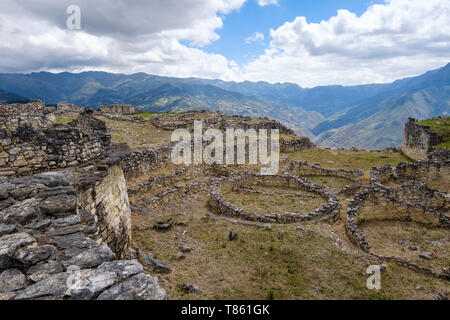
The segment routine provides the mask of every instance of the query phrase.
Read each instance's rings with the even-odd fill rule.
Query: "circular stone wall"
[[[341,206],[336,195],[330,192],[326,187],[311,183],[306,180],[289,174],[269,176],[255,174],[246,172],[227,181],[233,187],[243,188],[250,186],[287,187],[295,189],[304,190],[314,193],[318,195],[327,201],[323,206],[309,213],[278,212],[265,214],[260,214],[247,210],[229,202],[222,194],[221,190],[225,188],[216,187],[211,193],[208,205],[217,214],[253,221],[267,223],[280,223],[282,224],[313,220],[320,221],[324,221],[328,220],[333,221],[337,219]]]

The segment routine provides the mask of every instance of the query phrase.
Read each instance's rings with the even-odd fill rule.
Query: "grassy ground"
[[[307,213],[312,211],[317,208],[321,207],[326,201],[314,193],[298,189],[271,187],[258,186],[256,190],[261,191],[268,194],[263,194],[243,192],[237,192],[231,191],[224,194],[225,198],[232,203],[244,208],[250,211],[261,214],[289,212],[298,213]]]
[[[337,193],[344,187],[349,185],[353,185],[355,182],[349,179],[341,177],[325,176],[305,176],[308,180],[314,183],[324,185],[328,187],[330,191],[336,194]]]
[[[163,144],[169,142],[171,137],[172,131],[157,128],[148,121],[139,123],[124,121],[120,121],[103,118],[101,119],[105,122],[110,133],[111,134],[112,142],[119,143],[125,142],[132,148],[148,147],[154,145]]]
[[[55,124],[67,124],[72,121],[78,117],[78,115],[72,114],[63,114],[65,115],[61,115],[57,116],[53,122]]]
[[[369,170],[374,166],[378,166],[388,164],[394,166],[401,162],[407,162],[410,160],[405,156],[398,152],[372,151],[335,150],[331,150],[315,148],[309,150],[293,153],[289,155],[289,160],[305,160],[311,163],[319,162],[323,167],[332,168],[358,169]]]
[[[341,252],[330,240],[314,234],[300,233],[295,230],[296,225],[282,226],[273,226],[271,230],[255,227],[239,225],[223,220],[201,219],[208,211],[205,207],[205,198],[200,196],[195,199],[169,203],[159,210],[160,214],[156,216],[133,214],[134,247],[153,253],[157,258],[169,264],[174,271],[164,276],[167,281],[163,285],[168,292],[170,299],[411,299],[427,299],[430,293],[448,290],[448,283],[390,264],[386,272],[382,274],[382,289],[378,291],[367,290],[365,270],[373,262],[363,259],[356,259],[346,253]],[[179,224],[168,232],[156,232],[150,228],[155,221],[170,218],[174,218]],[[198,294],[186,294],[177,287],[181,283],[193,283],[201,289]],[[183,259],[177,259],[180,244],[194,249]],[[230,230],[238,234],[238,240],[230,242],[227,237]],[[418,285],[424,285],[425,291],[414,290]]]
[[[443,141],[438,145],[435,147],[439,148],[450,149],[450,117],[435,117],[437,118],[433,118],[425,120],[418,122],[422,125],[424,125],[429,126],[431,131],[435,132],[443,137]]]
[[[366,235],[369,242],[373,248],[373,252],[379,254],[396,256],[408,259],[417,264],[433,268],[437,272],[442,272],[442,267],[450,267],[450,231],[446,229],[425,227],[414,222],[386,221],[371,221],[363,224],[362,227]],[[433,253],[433,260],[425,260],[419,257],[419,253],[424,251]],[[416,252],[407,248],[412,246],[418,247]]]

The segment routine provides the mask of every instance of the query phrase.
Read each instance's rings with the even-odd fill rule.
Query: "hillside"
[[[140,73],[128,75],[99,72],[85,72],[76,74],[67,72],[56,74],[45,72],[26,74],[0,74],[0,88],[15,95],[35,99],[41,99],[50,104],[66,101],[85,107],[98,108],[103,104],[120,103],[130,103],[147,112],[161,112],[210,109],[226,113],[273,118],[292,128],[297,134],[312,137],[318,145],[347,147],[356,146],[370,149],[400,146],[403,125],[407,118],[412,116],[421,119],[450,114],[450,64],[442,68],[428,72],[420,76],[398,80],[389,84],[374,84],[355,86],[325,86],[306,89],[292,83],[242,82],[231,82],[193,78],[178,78],[164,77]]]

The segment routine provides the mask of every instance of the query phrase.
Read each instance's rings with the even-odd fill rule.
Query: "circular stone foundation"
[[[334,221],[337,219],[341,206],[336,195],[330,192],[326,187],[311,183],[306,180],[289,174],[268,176],[255,174],[247,172],[228,180],[211,192],[208,205],[211,210],[218,214],[236,218],[265,223],[275,223],[284,224],[305,221]],[[326,201],[324,205],[308,213],[288,212],[278,212],[261,214],[238,206],[228,201],[224,195],[224,191],[229,190],[245,190],[258,193],[263,192],[259,190],[255,190],[255,187],[265,187],[286,188],[306,192],[317,195]],[[275,195],[266,194],[267,198]]]

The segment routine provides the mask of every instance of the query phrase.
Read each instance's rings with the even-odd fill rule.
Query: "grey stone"
[[[49,245],[42,245],[34,247],[29,247],[22,248],[17,251],[14,256],[15,263],[27,267],[29,267],[35,264],[44,260],[50,259],[51,257],[55,255],[56,251],[56,247]]]
[[[200,289],[196,286],[192,284],[183,284],[185,283],[179,285],[179,287],[183,290],[189,293],[197,293],[199,290]]]
[[[66,293],[67,289],[67,282],[69,274],[65,272],[51,275],[51,276],[28,287],[23,290],[18,292],[18,295],[14,298],[15,300],[36,299],[42,297],[52,296],[53,297],[63,297]]]
[[[107,245],[100,245],[102,246],[95,247],[82,252],[76,256],[66,261],[61,262],[66,269],[68,266],[75,265],[81,268],[90,268],[98,266],[103,263],[113,260],[115,258],[114,254],[111,250]]]
[[[13,257],[17,249],[21,247],[35,243],[36,239],[30,235],[26,233],[18,233],[14,234],[6,235],[0,238],[0,271],[9,268],[13,263]]]
[[[448,300],[448,295],[446,293],[442,292],[435,294],[431,294],[430,297],[431,300]]]
[[[45,263],[43,263],[30,267],[27,272],[27,275],[32,281],[37,282],[41,281],[47,278],[51,275],[63,272],[63,267],[61,261],[52,260]]]
[[[1,223],[0,224],[0,237],[10,234],[16,231],[16,226],[14,225],[9,225]]]
[[[428,260],[432,260],[432,254],[429,252],[421,252],[419,255],[420,258]]]
[[[139,249],[138,253],[138,257],[141,262],[146,266],[150,268],[151,271],[158,273],[169,273],[172,271],[170,267],[164,263],[159,260],[154,258],[150,255]]]
[[[20,290],[26,287],[26,277],[17,269],[9,269],[7,270],[6,270],[0,274],[0,293],[5,293]]]
[[[162,288],[160,286],[154,277],[144,273],[140,273],[135,275],[121,283],[110,288],[105,291],[99,295],[98,300],[166,300],[167,296],[165,290]]]
[[[90,249],[98,245],[95,241],[91,239],[86,237],[84,233],[80,232],[70,234],[66,235],[58,236],[55,239],[56,243],[59,248],[64,249],[75,247],[81,249]]]
[[[40,204],[39,208],[43,214],[55,216],[66,216],[71,215],[76,213],[77,199],[76,195],[70,194],[60,194],[62,195],[53,196],[48,198]]]
[[[73,299],[80,300],[89,300],[95,298],[99,294],[116,283],[123,281],[134,275],[143,272],[143,267],[135,260],[124,260],[120,261],[117,260],[105,263],[101,265],[96,269],[88,272],[71,288],[69,293]]]
[[[192,251],[193,250],[189,247],[183,246],[179,246],[179,249],[184,253],[188,253]]]
[[[56,219],[52,221],[52,225],[56,228],[61,228],[75,225],[81,223],[80,218],[77,214],[73,215],[63,218]]]
[[[42,219],[44,220],[37,220],[30,223],[24,226],[25,229],[29,229],[45,232],[47,229],[51,224],[51,220],[47,219]]]
[[[32,198],[17,203],[6,209],[0,212],[0,220],[6,223],[12,224],[16,223],[24,225],[30,223],[34,219],[39,218],[40,212],[37,206],[40,201],[37,199]]]

